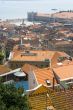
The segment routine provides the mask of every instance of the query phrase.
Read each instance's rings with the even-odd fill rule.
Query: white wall
[[[9,59],[10,61],[13,57],[14,52],[10,52]]]
[[[28,74],[28,77],[29,89],[32,89],[38,86],[38,84],[34,71],[30,71]]]

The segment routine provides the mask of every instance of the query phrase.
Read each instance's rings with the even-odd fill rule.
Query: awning
[[[20,71],[16,72],[13,74],[18,77],[25,77],[26,75],[24,72]]]

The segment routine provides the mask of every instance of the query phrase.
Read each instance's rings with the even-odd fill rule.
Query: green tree
[[[6,84],[0,84],[0,106],[1,110],[29,110],[27,96],[23,89],[20,88],[18,89],[12,84],[13,85],[9,84],[4,85]]]
[[[2,64],[4,57],[4,55],[1,51],[0,53],[0,64]]]
[[[1,95],[0,96],[0,110],[5,110],[6,109],[6,105],[3,103]]]

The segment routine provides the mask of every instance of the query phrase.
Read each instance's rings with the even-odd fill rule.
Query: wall
[[[32,89],[38,86],[38,81],[37,83],[36,77],[34,71],[31,71],[31,69],[28,75],[28,77],[29,89]]]
[[[9,61],[9,65],[11,69],[14,69],[22,67],[25,63],[26,64],[34,65],[41,68],[48,67],[49,66],[49,62],[45,61]]]

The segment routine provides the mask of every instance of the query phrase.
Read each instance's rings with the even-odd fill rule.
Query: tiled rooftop
[[[55,73],[59,78],[60,80],[73,79],[73,61],[70,65],[68,61],[68,64],[64,65],[66,64],[56,67],[57,68],[53,68],[53,69]]]
[[[55,12],[54,16],[59,18],[63,18],[66,19],[64,18],[68,19],[69,17],[69,19],[73,18],[73,12],[63,12],[59,13],[60,12],[56,13]]]
[[[32,70],[38,69],[36,66],[27,64],[24,64],[21,69],[23,71],[27,74],[30,74],[28,73]]]
[[[41,69],[35,66],[27,64],[26,64],[21,68],[23,72],[24,71],[26,74],[30,74],[30,71],[34,71],[34,73],[36,77],[38,84],[48,85],[47,84],[47,82],[45,81],[49,80],[51,84],[52,87],[53,83],[53,79],[54,75],[53,74],[52,69],[48,68],[43,68]],[[55,83],[56,85],[56,81],[55,79]]]
[[[26,53],[26,51],[20,50],[14,50],[13,53],[12,57],[13,56],[11,59],[11,61],[44,61],[46,59],[52,59],[54,55],[58,53],[60,56],[69,56],[67,54],[63,52],[51,51],[45,51],[41,50],[29,51],[29,53]],[[27,54],[28,54],[28,55],[27,56]],[[33,54],[33,55],[32,56],[32,54]]]
[[[31,110],[44,110],[42,109],[46,110],[48,108],[52,107],[52,110],[73,110],[73,97],[72,99],[73,95],[73,88],[68,89],[64,91],[65,90],[58,90],[56,91],[49,88],[45,87],[42,85],[40,86],[31,92],[29,92],[29,103]]]
[[[49,68],[46,68],[42,69],[35,69],[34,72],[38,83],[40,84],[47,85],[47,81],[46,83],[47,80],[50,81],[51,85],[53,85],[53,78],[54,76],[51,69]],[[56,82],[55,81],[55,83],[56,83]]]
[[[12,70],[11,69],[3,65],[0,65],[0,75],[8,72]]]

